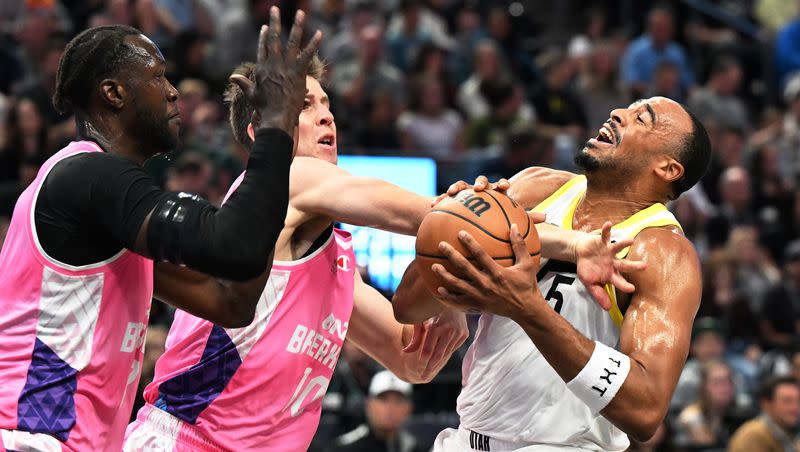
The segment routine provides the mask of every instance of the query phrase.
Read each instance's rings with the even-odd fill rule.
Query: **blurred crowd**
[[[309,12],[309,28],[323,30],[325,38],[320,52],[328,67],[327,89],[339,132],[340,154],[428,156],[437,160],[441,190],[454,180],[485,174],[495,180],[536,164],[572,171],[574,153],[616,109],[644,96],[663,95],[684,103],[699,116],[711,136],[714,158],[706,177],[670,206],[699,252],[703,264],[704,292],[692,337],[691,350],[663,429],[648,444],[634,444],[631,450],[734,450],[741,437],[766,432],[791,451],[800,411],[800,306],[800,197],[796,192],[800,170],[800,0],[685,0],[680,2],[561,0],[372,0],[3,0],[0,4],[0,245],[18,195],[33,179],[43,161],[75,137],[73,117],[56,113],[51,103],[58,61],[68,40],[86,27],[118,23],[136,26],[159,45],[168,62],[168,78],[179,90],[183,123],[181,148],[146,163],[155,180],[169,189],[194,192],[218,203],[243,166],[246,154],[232,138],[222,97],[228,74],[240,62],[254,59],[259,25],[266,22],[270,5],[281,5],[287,31],[295,8]],[[382,386],[395,388],[384,392],[370,389],[381,367],[353,346],[346,346],[326,398],[316,448],[320,450],[379,450],[375,444],[359,449],[365,437],[398,452],[427,446],[439,428],[457,424],[454,408],[460,385],[460,352],[431,385],[409,388],[384,376]],[[171,319],[171,308],[154,302],[142,386],[151,376]]]

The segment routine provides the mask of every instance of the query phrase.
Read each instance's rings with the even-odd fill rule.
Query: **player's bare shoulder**
[[[678,228],[670,227],[647,228],[637,235],[631,247],[628,259],[643,260],[648,267],[638,275],[632,274],[633,282],[638,288],[640,284],[634,280],[638,278],[644,279],[643,283],[669,287],[664,290],[677,290],[681,287],[688,288],[690,292],[698,291],[701,287],[700,264],[699,258],[693,245]]]
[[[514,175],[509,181],[511,186],[508,192],[509,196],[527,209],[533,208],[544,200],[559,188],[577,175],[569,172],[543,167],[530,167]]]

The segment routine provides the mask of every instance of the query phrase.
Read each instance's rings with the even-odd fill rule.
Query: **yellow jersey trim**
[[[586,177],[582,175],[577,175],[579,176],[574,177],[568,181],[547,198],[531,210],[537,212],[542,212],[549,207],[565,193],[575,186],[585,181]]]

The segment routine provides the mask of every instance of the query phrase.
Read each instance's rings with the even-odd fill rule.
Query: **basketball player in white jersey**
[[[459,237],[473,256],[472,263],[444,242],[439,248],[466,279],[457,278],[436,263],[432,268],[445,280],[437,295],[448,305],[483,311],[476,337],[463,363],[463,389],[457,401],[461,427],[440,432],[434,451],[494,450],[545,451],[563,450],[624,451],[629,445],[628,435],[643,441],[651,437],[663,419],[688,352],[691,328],[702,293],[698,255],[664,204],[695,184],[704,173],[710,158],[708,135],[697,119],[676,102],[656,96],[613,111],[596,138],[591,139],[575,159],[586,175],[578,175],[542,168],[530,168],[513,177],[509,194],[524,206],[545,214],[547,223],[569,230],[595,231],[612,221],[611,240],[633,239],[632,245],[617,255],[646,262],[645,270],[624,275],[636,288],[628,295],[608,289],[612,307],[607,312],[592,300],[570,264],[546,258],[535,268],[515,227],[511,236],[518,261],[507,269],[496,264],[466,232]],[[436,311],[435,306],[418,306],[423,287],[417,283],[413,265],[395,296],[395,310],[404,321],[415,321]]]

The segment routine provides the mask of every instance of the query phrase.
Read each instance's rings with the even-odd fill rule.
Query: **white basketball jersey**
[[[475,338],[463,362],[463,388],[458,400],[457,407],[462,427],[505,441],[533,444],[561,445],[601,451],[624,451],[629,445],[628,436],[600,415],[592,415],[589,408],[568,389],[565,383],[545,359],[519,325],[506,317],[482,314]],[[547,302],[574,327],[588,338],[616,348],[619,341],[619,330],[623,317],[617,305],[613,288],[606,286],[614,306],[608,312],[600,308],[577,277],[575,264],[552,260],[542,259],[537,277],[540,290]],[[533,210],[546,213],[547,223],[571,230],[574,211],[586,191],[586,177],[578,176],[569,181]],[[637,213],[611,228],[612,241],[635,237],[644,228],[671,225],[681,227],[664,205],[659,203]],[[629,253],[626,248],[618,255],[621,259]]]

